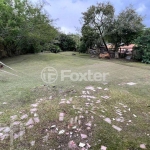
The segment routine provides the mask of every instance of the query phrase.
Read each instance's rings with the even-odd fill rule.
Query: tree
[[[61,50],[66,51],[72,51],[76,49],[76,44],[72,37],[69,35],[68,35],[61,33],[59,39],[59,48],[60,46]]]
[[[83,14],[83,18],[84,24],[83,26],[88,26],[92,28],[92,29],[96,31],[95,32],[99,34],[99,37],[102,41],[106,49],[107,50],[108,50],[105,39],[105,37],[108,33],[108,26],[112,23],[114,14],[114,7],[108,2],[106,3],[97,3],[97,4],[95,7],[94,5],[88,8],[87,12],[81,13]]]
[[[94,44],[97,44],[97,39],[99,39],[99,34],[95,32],[95,30],[91,27],[87,25],[85,26],[83,26],[81,30],[82,34],[82,38],[80,39],[86,44],[84,45],[88,48],[90,48],[96,45]]]
[[[147,63],[150,64],[150,28],[146,28],[146,30],[145,28],[141,36],[138,37],[135,41],[136,47],[134,48],[135,54],[134,58],[135,56],[135,60],[136,59],[143,62],[143,63]]]
[[[130,6],[124,9],[118,16],[114,17],[112,24],[109,27],[109,34],[107,36],[107,40],[115,45],[115,50],[117,51],[121,43],[125,43],[123,44],[127,45],[131,44],[134,40],[135,39],[140,35],[142,30],[144,26],[143,27],[142,20],[143,20],[142,16],[138,15],[138,14],[134,8],[131,7],[133,6]]]
[[[11,56],[17,54],[21,54],[33,52],[37,52],[41,50],[44,43],[48,43],[54,39],[57,34],[57,30],[52,24],[53,20],[49,19],[49,16],[42,11],[44,6],[43,4],[39,5],[33,5],[27,0],[1,0],[0,3],[0,41],[3,46],[4,46],[4,50],[6,51],[8,56]]]

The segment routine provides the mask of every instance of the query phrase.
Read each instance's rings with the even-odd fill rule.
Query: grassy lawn
[[[52,149],[69,150],[68,142],[73,141],[78,145],[75,149],[79,150],[79,142],[85,143],[85,149],[100,150],[102,145],[103,146],[107,147],[107,150],[138,150],[142,149],[141,143],[149,150],[150,150],[150,78],[150,66],[145,64],[115,60],[102,60],[95,58],[90,58],[89,55],[76,53],[76,55],[72,55],[72,52],[65,52],[57,54],[43,53],[32,55],[26,55],[4,59],[1,61],[16,71],[13,71],[6,67],[2,70],[10,72],[19,76],[15,76],[0,72],[0,113],[0,135],[3,134],[1,130],[2,127],[9,127],[12,122],[10,118],[12,116],[17,115],[17,118],[12,121],[26,124],[30,118],[39,117],[40,122],[29,126],[24,126],[25,133],[21,139],[19,138],[14,139],[12,144],[10,136],[6,137],[4,140],[0,140],[0,149],[9,149],[11,143],[12,149],[19,150],[29,149],[30,150],[48,150]],[[85,73],[89,70],[93,73],[99,72],[109,74],[107,77],[105,82],[87,81],[77,81],[75,82],[68,79],[61,81],[60,70],[71,70],[72,72]],[[54,67],[58,72],[58,79],[53,84],[47,84],[42,81],[41,76],[41,71],[46,67]],[[31,112],[31,104],[38,104],[35,111]],[[65,115],[63,121],[59,121],[59,115],[61,112]],[[19,118],[25,114],[29,116],[23,120]],[[88,138],[82,139],[80,134],[85,134]],[[120,131],[113,128],[114,125],[122,130]],[[129,82],[137,83],[134,85],[128,85]],[[60,130],[64,130],[64,133],[59,135]],[[16,128],[14,134],[19,132]],[[102,96],[108,96],[107,100]],[[88,148],[87,143],[92,146]],[[86,89],[89,85],[91,89]]]

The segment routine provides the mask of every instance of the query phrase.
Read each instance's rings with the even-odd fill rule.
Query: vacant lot
[[[20,150],[26,149],[35,150],[47,150],[54,149],[67,150],[70,146],[73,149],[86,149],[98,150],[102,148],[109,150],[139,150],[143,148],[150,149],[150,70],[150,66],[144,64],[129,62],[114,60],[100,60],[95,58],[91,58],[87,55],[83,54],[78,54],[74,55],[70,52],[63,52],[65,53],[53,54],[47,54],[43,53],[34,55],[25,55],[2,60],[2,62],[15,70],[4,67],[4,71],[11,72],[14,76],[4,72],[0,72],[0,149],[8,149],[10,148]],[[106,81],[72,81],[68,78],[61,82],[61,70],[70,70],[76,73],[87,73],[89,69],[93,73],[99,72],[110,74],[106,77]],[[44,83],[41,78],[41,72],[46,67],[54,67],[58,73],[58,78],[55,83],[48,84]],[[130,81],[134,85],[129,85]]]

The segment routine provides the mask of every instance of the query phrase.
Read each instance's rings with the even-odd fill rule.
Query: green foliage
[[[94,28],[91,27],[87,25],[85,26],[83,26],[81,31],[82,33],[82,37],[83,35],[82,40],[86,46],[86,47],[90,47],[90,48],[94,46],[96,43],[97,45],[97,39],[99,38],[99,34],[95,32]],[[80,44],[83,45],[83,43]]]
[[[136,45],[138,45],[134,48],[135,54],[135,59],[142,61],[144,63],[150,64],[150,28],[148,28],[144,30],[142,35],[138,37],[135,41]]]
[[[82,53],[86,53],[88,48],[86,44],[82,41],[81,42],[79,48],[79,52]]]
[[[61,51],[61,50],[59,46],[52,44],[50,46],[50,51],[54,53],[62,52]]]
[[[72,51],[76,50],[76,43],[73,38],[69,35],[64,34],[60,34],[59,38],[58,41],[59,39],[59,44],[58,44],[62,51]]]
[[[52,24],[52,20],[50,20],[48,15],[44,13],[43,9],[43,5],[33,5],[27,0],[14,0],[13,2],[10,0],[1,0],[0,5],[0,43],[4,46],[4,50],[6,51],[8,56],[17,55],[15,54],[35,53],[41,51],[42,47],[41,46],[42,44],[51,42],[56,36],[57,34],[57,30]]]
[[[79,48],[81,43],[80,38],[81,38],[80,34],[69,34],[69,35],[74,41],[76,45],[75,44],[76,50],[77,51],[79,51]]]
[[[114,17],[113,23],[109,26],[109,34],[106,36],[108,41],[114,44],[115,46],[116,51],[117,50],[121,42],[127,45],[131,44],[134,40],[136,38],[140,35],[142,30],[144,26],[143,27],[142,20],[143,20],[142,16],[138,15],[135,9],[130,6],[124,9],[118,16]]]
[[[108,2],[109,3],[99,3],[95,6],[93,6],[89,7],[87,11],[83,13],[83,21],[84,23],[82,27],[82,34],[84,42],[89,46],[91,46],[94,44],[99,44],[96,42],[102,43],[106,48],[107,49],[106,41],[115,45],[115,50],[117,50],[120,44],[123,43],[128,45],[129,44],[133,42],[135,38],[136,38],[140,35],[143,28],[144,27],[142,23],[143,19],[136,11],[132,6],[130,6],[126,8],[116,16],[115,13],[114,7]],[[96,41],[95,39],[100,39]]]
[[[114,7],[108,2],[106,3],[98,3],[96,4],[98,5],[89,7],[87,11],[83,13],[83,19],[84,23],[82,28],[83,38],[87,39],[89,45],[90,45],[94,44],[92,43],[95,35],[95,39],[97,39],[97,33],[99,37],[99,41],[102,41],[106,48],[107,50],[106,40],[105,42],[105,37],[108,33],[108,26],[112,23],[114,14]],[[89,34],[89,37],[92,37],[92,41],[90,43],[90,38],[87,38],[85,32],[87,30]],[[93,33],[94,31],[95,33],[95,34]]]

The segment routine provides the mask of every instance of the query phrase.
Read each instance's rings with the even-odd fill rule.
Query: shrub
[[[142,35],[135,40],[136,45],[137,45],[134,49],[135,52],[134,57],[135,59],[140,61],[144,63],[150,64],[150,29],[145,29]]]
[[[87,46],[86,45],[82,40],[79,47],[79,52],[82,53],[86,53],[87,51]]]

